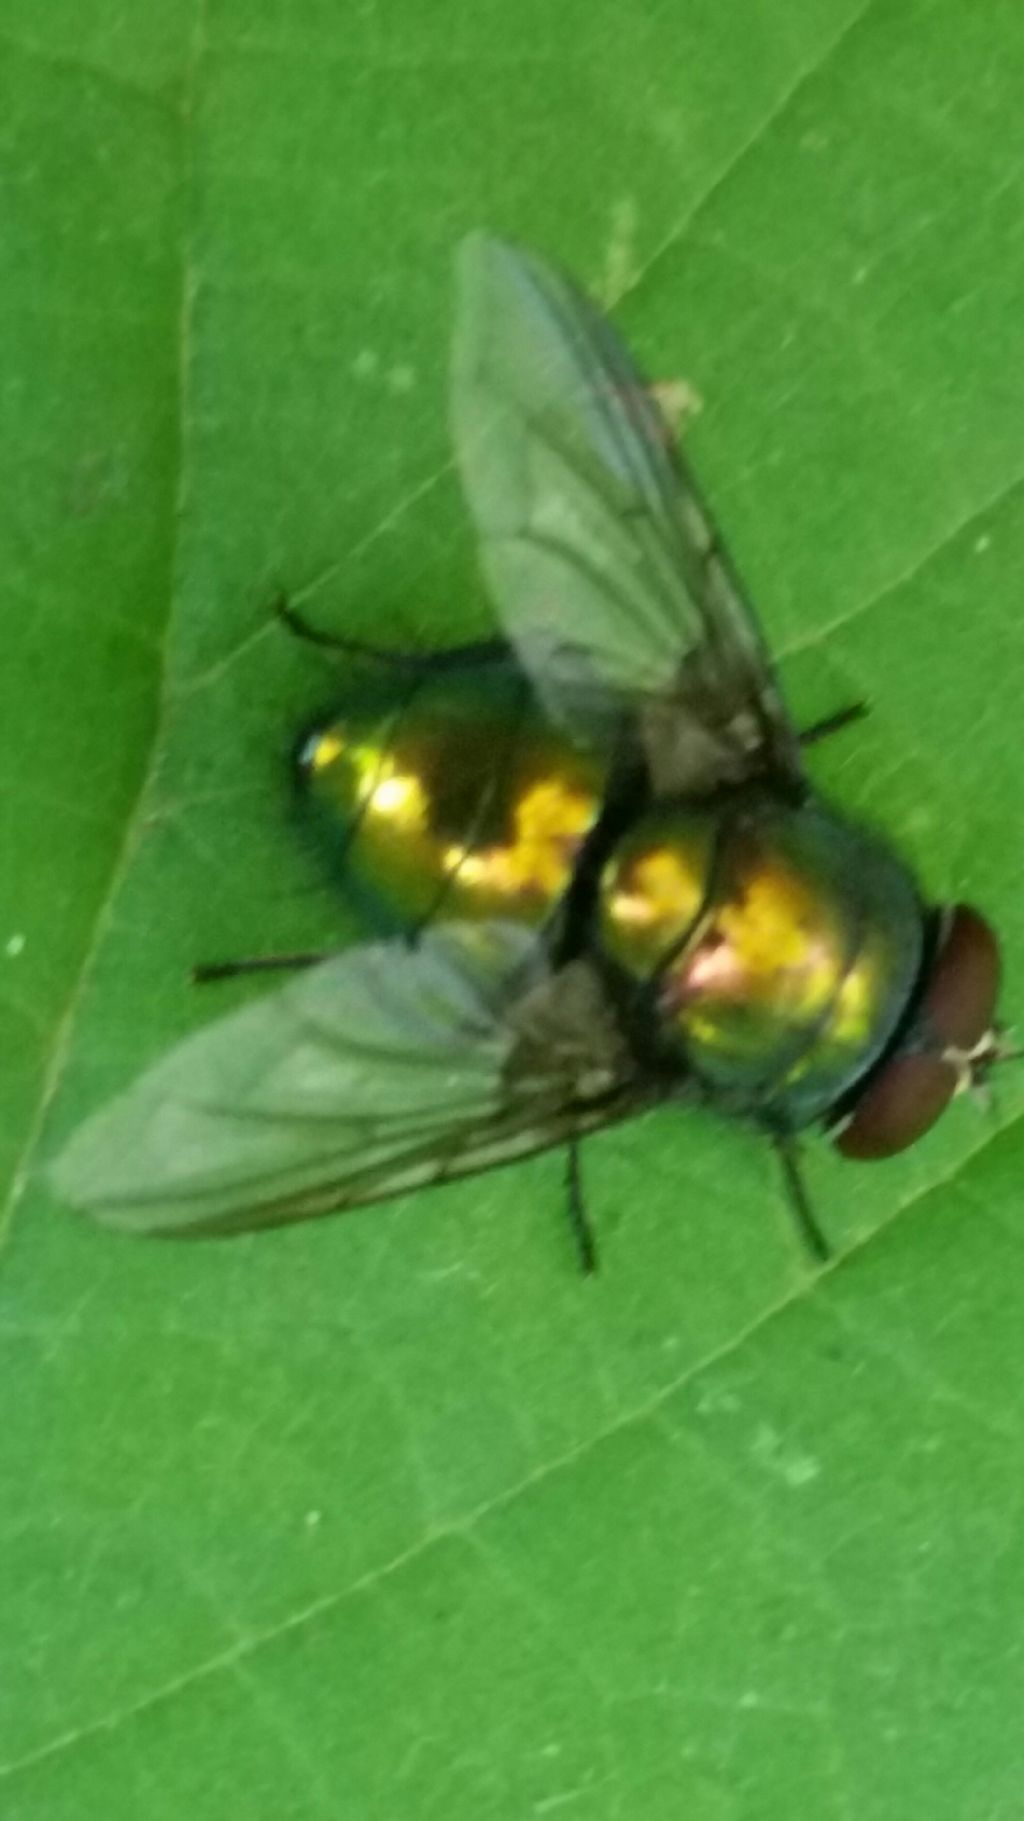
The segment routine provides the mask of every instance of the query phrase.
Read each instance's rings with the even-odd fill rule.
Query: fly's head
[[[957,904],[943,915],[934,948],[906,1026],[864,1084],[852,1093],[833,1128],[835,1145],[844,1156],[858,1160],[884,1159],[911,1146],[936,1122],[954,1096],[967,1090],[983,1091],[994,1065],[1017,1054],[1003,1039],[995,1018],[1001,963],[997,939],[987,921],[971,906]]]

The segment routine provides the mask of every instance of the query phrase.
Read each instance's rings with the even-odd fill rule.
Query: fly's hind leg
[[[580,1162],[581,1141],[576,1137],[568,1142],[566,1176],[567,1208],[580,1266],[584,1275],[590,1276],[596,1273],[598,1266],[598,1258],[596,1242],[586,1209],[583,1195]]]
[[[300,952],[243,957],[218,962],[196,964],[191,971],[192,984],[204,985],[256,973],[299,970],[311,967],[332,958],[335,951]]]
[[[829,737],[833,734],[866,717],[868,713],[868,705],[863,702],[854,702],[812,724],[798,735],[800,746],[809,746]]]
[[[503,639],[482,640],[444,650],[427,652],[387,648],[370,642],[325,631],[306,619],[291,603],[285,594],[279,593],[273,604],[273,612],[291,634],[303,642],[342,655],[368,659],[390,667],[406,675],[456,669],[507,659],[510,648]]]

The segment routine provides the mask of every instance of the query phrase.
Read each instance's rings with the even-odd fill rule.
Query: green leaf
[[[962,1104],[905,1159],[862,1171],[815,1151],[810,1178],[840,1262],[815,1278],[798,1257],[762,1150],[732,1129],[666,1113],[588,1144],[584,1169],[604,1267],[594,1283],[575,1275],[557,1157],[299,1231],[191,1249],[134,1243],[61,1211],[39,1189],[39,1168],[83,1115],[229,998],[189,992],[192,961],[342,939],[352,928],[288,817],[288,742],[331,697],[331,670],[272,623],[268,601],[285,584],[320,623],[397,641],[452,642],[489,626],[444,431],[451,256],[476,225],[532,242],[605,292],[644,364],[702,396],[690,454],[760,608],[801,719],[867,695],[873,715],[815,758],[822,782],[908,848],[936,896],[970,895],[1001,927],[1008,1017],[1020,1003],[1024,512],[1024,182],[1017,167],[1024,28],[1013,6],[798,0],[624,10],[599,0],[456,8],[228,0],[158,9],[8,0],[9,104],[4,114],[5,659],[1,676],[0,1164],[10,1187],[0,1318],[3,1387],[0,1800],[17,1819],[174,1818],[640,1816],[706,1821],[1011,1815],[1019,1804],[1021,1544],[1021,1088],[1007,1069],[991,1120]]]

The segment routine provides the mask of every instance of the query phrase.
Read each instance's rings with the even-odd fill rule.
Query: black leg
[[[849,725],[865,717],[869,713],[867,704],[863,702],[855,702],[814,723],[799,734],[799,743],[804,746],[811,745],[843,729]]]
[[[587,1214],[583,1198],[580,1165],[580,1139],[572,1138],[568,1144],[566,1182],[569,1216],[581,1269],[585,1275],[593,1275],[597,1272],[598,1262],[596,1243]]]
[[[781,1164],[788,1201],[803,1243],[815,1261],[823,1265],[831,1259],[831,1251],[827,1241],[818,1224],[808,1198],[799,1167],[796,1147],[792,1139],[784,1134],[772,1133],[772,1140]]]
[[[304,952],[240,958],[227,961],[197,965],[192,969],[191,976],[193,984],[203,985],[233,978],[246,974],[293,970],[308,968],[332,957],[332,951],[318,952]]]
[[[302,642],[346,655],[365,656],[401,667],[407,667],[420,661],[416,655],[380,648],[366,642],[323,631],[308,620],[293,607],[284,594],[279,594],[274,601],[274,612],[288,630]]]
[[[501,639],[481,640],[445,650],[430,652],[405,651],[378,646],[370,642],[326,632],[315,626],[299,613],[282,593],[274,601],[274,612],[292,634],[306,643],[344,655],[366,658],[408,673],[455,669],[509,659],[509,646]]]

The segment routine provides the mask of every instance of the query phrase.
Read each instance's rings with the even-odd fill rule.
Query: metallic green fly
[[[888,1157],[924,1134],[959,1088],[978,1081],[1004,1051],[994,1026],[999,969],[997,939],[975,909],[929,906],[903,860],[817,795],[804,768],[804,746],[850,718],[849,711],[800,735],[789,718],[760,629],[662,414],[611,326],[570,280],[531,253],[479,235],[462,248],[453,365],[453,427],[462,480],[505,639],[425,657],[381,653],[383,684],[351,700],[303,740],[298,763],[308,804],[337,835],[340,870],[391,937],[305,962],[295,978],[181,1043],[75,1134],[52,1172],[62,1197],[110,1224],[143,1234],[215,1235],[319,1217],[568,1145],[573,1209],[585,1263],[593,1256],[578,1191],[578,1144],[589,1133],[658,1105],[713,1108],[760,1129],[779,1152],[791,1201],[812,1250],[825,1253],[796,1169],[796,1134],[819,1125],[848,1158]]]

